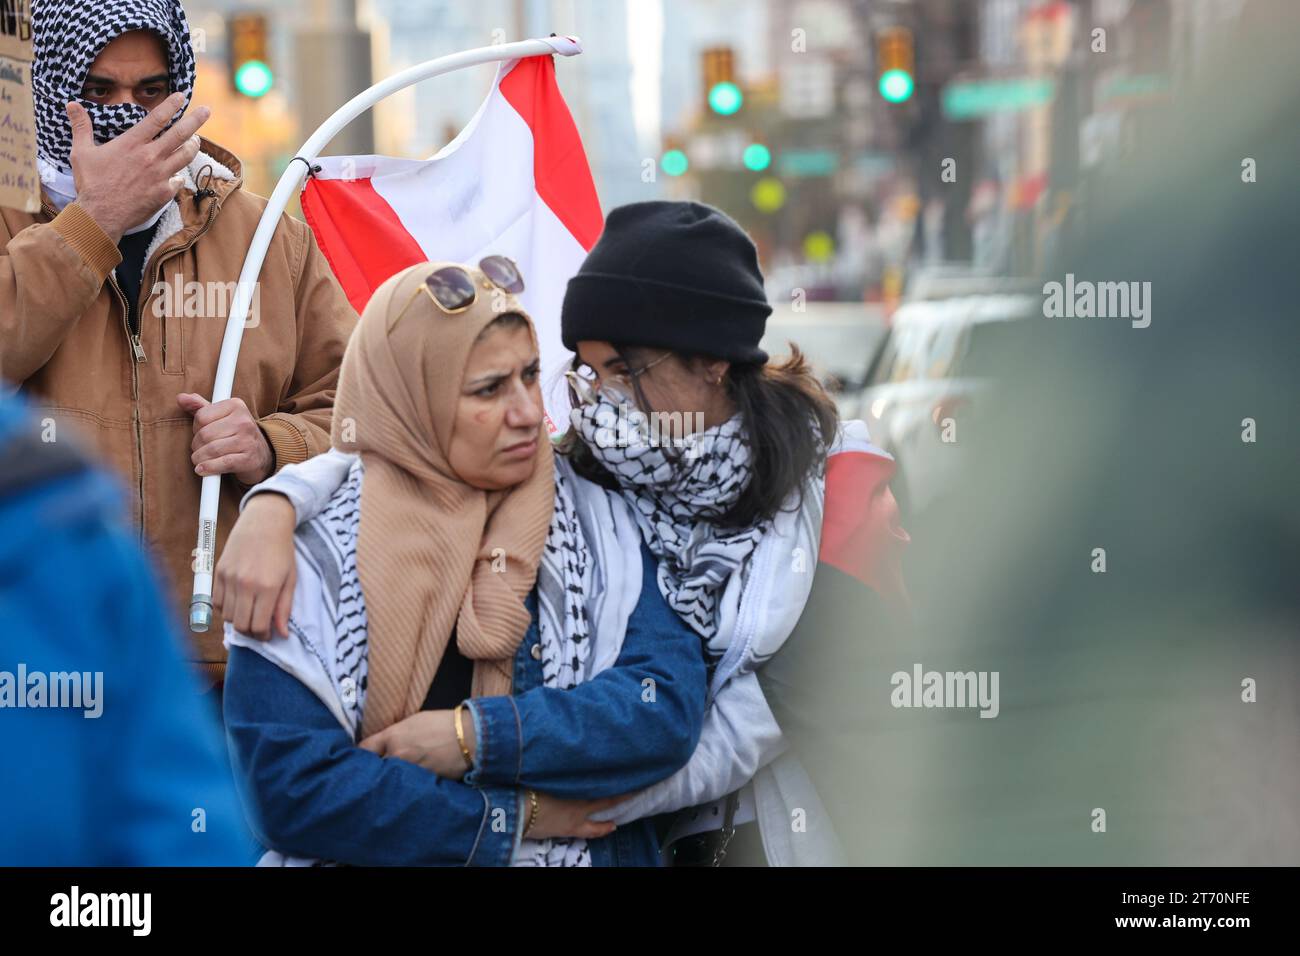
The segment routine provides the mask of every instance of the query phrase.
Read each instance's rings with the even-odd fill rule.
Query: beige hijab
[[[336,448],[361,454],[364,467],[357,550],[358,571],[367,610],[370,657],[362,734],[372,734],[420,710],[454,629],[459,651],[474,662],[472,695],[500,695],[511,691],[513,656],[531,620],[523,601],[534,585],[552,514],[554,477],[551,445],[543,425],[533,474],[518,487],[490,493],[464,483],[446,460],[467,359],[478,334],[503,311],[526,315],[513,296],[506,296],[504,311],[493,310],[494,289],[476,268],[469,270],[480,290],[476,303],[466,312],[447,316],[418,288],[432,271],[449,263],[426,263],[408,268],[384,283],[373,295],[352,336],[343,359],[334,410],[331,440]]]

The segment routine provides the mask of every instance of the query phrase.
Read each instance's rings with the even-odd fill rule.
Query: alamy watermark
[[[190,318],[216,318],[224,320],[228,318],[238,293],[244,292],[249,303],[244,325],[246,329],[257,328],[260,323],[260,282],[242,283],[235,281],[184,281],[177,273],[168,281],[156,281],[151,291],[153,317],[162,318],[169,315]]]
[[[1147,328],[1151,323],[1151,282],[1126,281],[1108,282],[1077,281],[1072,273],[1067,273],[1064,283],[1051,280],[1043,285],[1043,315],[1047,318],[1128,318],[1133,328]]]
[[[617,415],[612,423],[608,418],[599,419],[593,440],[599,448],[671,447],[682,450],[686,459],[693,460],[699,457],[699,435],[706,429],[704,412],[647,412],[620,402]]]
[[[911,672],[897,671],[891,677],[891,705],[895,708],[979,708],[981,718],[996,718],[1000,712],[998,671],[980,671],[952,672],[924,671],[921,663],[915,663]]]
[[[0,669],[0,708],[58,708],[81,709],[85,719],[98,719],[103,712],[103,672],[58,671],[54,672],[28,671],[25,663],[19,662],[15,673]]]
[[[134,936],[148,936],[151,932],[151,892],[113,893],[81,892],[79,886],[73,885],[67,893],[56,893],[51,898],[50,925],[54,927],[119,927],[130,928]]]

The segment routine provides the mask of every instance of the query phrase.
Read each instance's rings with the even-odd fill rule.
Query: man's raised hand
[[[208,119],[211,111],[205,106],[196,107],[163,134],[172,117],[184,104],[184,94],[175,92],[132,129],[103,145],[95,143],[91,119],[82,105],[71,101],[66,107],[72,127],[73,143],[70,160],[77,189],[77,202],[116,244],[126,230],[146,220],[177,194],[184,181],[179,174],[198,154],[199,142],[196,132]]]

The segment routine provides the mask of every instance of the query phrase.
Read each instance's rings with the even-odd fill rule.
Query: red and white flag
[[[461,134],[429,160],[410,160],[376,156],[322,157],[320,172],[307,179],[301,199],[305,217],[352,305],[361,312],[376,288],[395,273],[420,262],[441,260],[474,264],[491,253],[508,256],[518,264],[527,286],[520,299],[537,326],[542,366],[542,387],[553,430],[566,428],[568,402],[562,374],[571,359],[560,338],[560,309],[568,279],[575,274],[603,228],[603,218],[582,143],[557,84],[552,56],[544,55],[503,63],[483,104]],[[554,38],[575,45],[577,40]]]

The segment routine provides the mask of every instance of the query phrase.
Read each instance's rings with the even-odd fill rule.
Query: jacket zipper
[[[117,282],[115,274],[110,272],[108,279],[109,285],[122,308],[122,324],[132,348],[134,357],[136,363],[142,363],[147,360],[141,343],[141,339],[138,329],[133,332],[130,322],[131,310],[127,299]]]
[[[116,281],[115,273],[109,272],[108,283],[122,309],[124,331],[131,346],[134,360],[132,364],[132,404],[137,473],[137,496],[140,518],[137,524],[139,539],[142,545],[145,541],[144,518],[144,496],[143,485],[144,471],[142,430],[139,412],[139,392],[138,365],[147,360],[138,334],[132,334],[129,323],[130,309],[125,295]],[[42,202],[42,211],[52,219],[58,214],[48,203]]]
[[[145,354],[140,341],[139,326],[140,316],[137,316],[137,331],[132,335],[128,324],[127,330],[133,349],[135,360],[132,369],[133,391],[133,417],[135,426],[137,459],[139,475],[138,495],[141,519],[139,523],[141,543],[145,542],[144,519],[145,514],[143,442],[139,408],[138,365],[146,361]],[[210,227],[215,216],[217,201],[214,196],[210,205],[208,218],[203,227],[182,246],[159,255],[156,266],[154,286],[157,284],[165,260],[190,248]],[[127,305],[125,296],[118,287],[114,276],[110,273],[110,281],[125,310]],[[124,325],[126,325],[126,317],[124,312]]]
[[[142,429],[139,410],[139,390],[138,365],[145,361],[145,355],[138,334],[132,334],[129,325],[129,309],[127,299],[117,282],[114,273],[109,274],[109,284],[123,310],[123,325],[133,349],[134,359],[131,370],[132,378],[132,404],[137,472],[137,496],[140,518],[138,525],[139,538],[142,544],[145,540],[144,518],[145,514],[143,444]]]
[[[132,398],[137,474],[137,497],[140,514],[138,525],[139,540],[143,543],[145,539],[145,522],[143,440],[139,406],[139,377],[138,366],[147,360],[142,344],[139,328],[141,316],[137,315],[137,328],[133,333],[130,323],[131,311],[126,297],[118,284],[114,272],[109,272],[108,283],[122,309],[123,317],[123,327],[132,350]],[[182,246],[165,253],[166,259],[187,250],[210,229],[218,206],[217,197],[212,196],[209,206],[208,217],[202,228]],[[164,259],[160,254],[155,271],[155,286],[160,276]],[[42,209],[52,218],[56,215],[56,211],[43,201]]]
[[[133,313],[124,294],[116,282],[115,275],[110,275],[110,281],[122,304],[124,311],[124,324],[133,353],[135,363],[139,364],[148,361],[142,346],[140,327],[140,318],[138,307]],[[131,320],[134,314],[135,321],[133,330]]]

